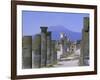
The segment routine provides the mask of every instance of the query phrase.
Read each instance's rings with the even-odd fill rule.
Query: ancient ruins
[[[36,68],[57,67],[61,67],[66,66],[64,67],[71,66],[88,66],[89,64],[89,19],[88,17],[84,17],[83,21],[84,23],[82,31],[82,40],[71,41],[67,35],[68,34],[66,34],[62,32],[61,31],[60,38],[59,40],[53,40],[52,37],[52,31],[48,31],[48,27],[42,26],[40,27],[41,31],[42,32],[33,36],[23,36],[22,41],[22,68],[25,69]]]

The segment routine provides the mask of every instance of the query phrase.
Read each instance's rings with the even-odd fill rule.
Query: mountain
[[[52,32],[52,39],[56,40],[60,39],[60,33],[62,32],[66,34],[69,38],[69,39],[73,41],[74,40],[81,40],[82,35],[81,32],[74,32],[70,30],[69,30],[63,26],[52,26],[48,28],[49,29],[47,30]]]

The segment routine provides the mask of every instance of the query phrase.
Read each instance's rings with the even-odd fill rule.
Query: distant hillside
[[[58,40],[60,37],[60,33],[62,32],[66,33],[66,35],[70,38],[68,39],[75,40],[80,40],[82,36],[83,35],[79,32],[74,32],[67,29],[63,26],[52,26],[48,28],[48,31],[52,31],[52,39]]]

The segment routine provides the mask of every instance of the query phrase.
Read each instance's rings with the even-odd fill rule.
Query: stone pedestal
[[[22,39],[22,68],[25,69],[32,68],[32,36],[24,36]]]
[[[42,35],[39,34],[35,35],[35,36],[32,41],[32,68],[40,68],[41,66],[41,36]]]
[[[41,29],[41,67],[46,67],[47,55],[47,34],[46,36],[47,32],[47,27],[40,27]]]

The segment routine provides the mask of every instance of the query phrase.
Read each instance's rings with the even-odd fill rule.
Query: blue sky
[[[40,27],[43,26],[48,26],[46,27],[55,26],[60,26],[58,25],[63,26],[68,29],[75,32],[81,32],[83,27],[83,17],[89,17],[89,14],[84,14],[80,13],[82,14],[76,13],[68,13],[54,12],[46,12],[32,11],[22,11],[22,21],[23,31],[23,35],[32,35],[36,34],[40,32]]]

